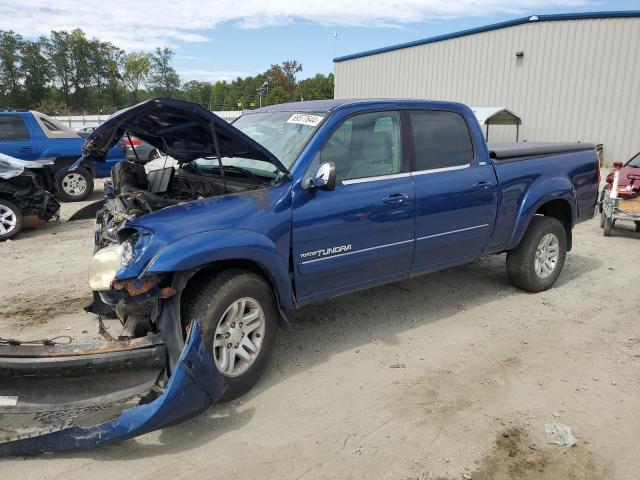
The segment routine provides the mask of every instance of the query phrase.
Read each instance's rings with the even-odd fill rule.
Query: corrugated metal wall
[[[640,18],[621,18],[542,22],[534,22],[340,62],[336,64],[335,98],[400,97],[458,101],[473,106],[506,106],[524,119],[520,138],[530,141],[584,141],[604,144],[606,163],[625,159],[640,150]],[[491,127],[490,141],[514,141],[515,132],[505,127]],[[525,53],[520,60],[515,55],[518,50]]]

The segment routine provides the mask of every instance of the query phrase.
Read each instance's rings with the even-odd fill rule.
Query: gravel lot
[[[346,296],[303,309],[291,315],[292,329],[280,330],[277,349],[266,377],[252,392],[236,402],[218,406],[184,424],[118,444],[88,451],[0,461],[3,478],[150,478],[380,479],[637,479],[639,475],[640,401],[640,268],[631,260],[639,258],[640,238],[628,224],[605,239],[596,220],[579,225],[574,232],[574,248],[554,289],[534,296],[508,285],[503,256],[482,259],[466,266]],[[1,243],[2,273],[0,280],[0,337],[37,338],[65,334],[77,341],[98,337],[95,319],[81,310],[88,297],[87,266],[92,250],[92,221],[61,222],[23,233],[12,242]],[[546,444],[544,423],[568,423],[579,442],[571,448]],[[63,220],[80,205],[65,204]]]

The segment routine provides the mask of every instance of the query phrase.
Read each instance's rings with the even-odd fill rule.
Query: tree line
[[[333,98],[334,76],[320,74],[299,81],[296,76],[303,70],[300,62],[288,60],[272,66],[262,74],[228,81],[209,82],[194,80],[183,83],[172,64],[174,53],[170,48],[157,48],[150,52],[126,51],[109,42],[87,37],[81,29],[70,31],[54,31],[35,40],[26,39],[13,31],[0,31],[0,109],[5,107],[34,109],[52,115],[61,115],[102,113],[108,114],[149,98],[161,96],[183,99],[199,103],[212,110],[239,110],[292,101]]]

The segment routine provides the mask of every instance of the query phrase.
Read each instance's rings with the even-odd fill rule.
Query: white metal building
[[[373,98],[377,97],[416,98],[456,101],[479,107],[503,105],[521,117],[520,139],[530,141],[583,141],[603,144],[605,162],[623,161],[640,150],[640,11],[627,11],[535,16],[336,58],[335,98]],[[492,126],[490,141],[514,141],[513,129]]]

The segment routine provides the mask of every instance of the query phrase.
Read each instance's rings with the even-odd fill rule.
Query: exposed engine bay
[[[96,215],[98,234],[96,238],[96,250],[114,243],[119,243],[118,230],[128,221],[141,216],[170,206],[201,199],[262,188],[270,184],[268,179],[251,175],[241,171],[222,173],[222,175],[204,173],[195,162],[179,166],[169,156],[155,161],[151,164],[143,165],[132,162],[122,162],[115,165],[112,171],[112,180],[105,185],[106,202]]]

